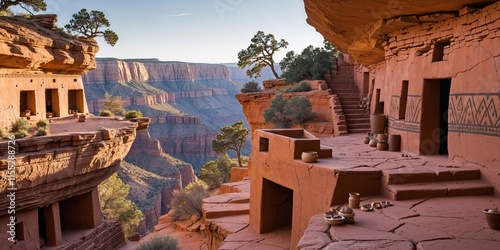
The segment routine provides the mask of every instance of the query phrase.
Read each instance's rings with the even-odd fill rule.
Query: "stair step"
[[[351,128],[353,129],[348,129],[348,133],[351,134],[356,133],[360,133],[367,134],[365,133],[370,132],[370,128],[366,129],[367,128]]]
[[[348,131],[351,129],[366,129],[370,130],[370,126],[369,122],[368,124],[359,123],[351,124],[347,123]]]
[[[359,104],[346,104],[342,103],[342,108],[345,109],[359,109]]]
[[[360,99],[359,94],[360,93],[345,93],[341,92],[336,95],[340,98],[356,98],[358,100]]]
[[[493,195],[493,187],[490,185],[480,180],[466,180],[464,181],[457,181],[426,183],[415,183],[391,185],[387,185],[387,190],[393,200],[399,200],[423,198],[428,198],[450,196],[459,196],[482,195]]]
[[[249,203],[235,203],[225,204],[213,203],[203,204],[203,220],[223,217],[237,215],[244,215],[249,214]]]
[[[337,96],[339,99],[341,103],[347,101],[357,101],[359,104],[360,98],[358,97],[344,97],[337,95]]]
[[[368,121],[370,117],[369,114],[363,113],[364,114],[358,113],[353,113],[349,114],[344,114],[346,118],[346,120],[353,119],[368,119]]]
[[[425,168],[419,169],[411,169],[403,168],[383,171],[382,179],[383,183],[389,184],[408,183],[437,182],[444,181],[453,181],[474,180],[478,180],[480,177],[480,170],[476,168],[455,168],[435,167],[430,169]]]
[[[365,114],[366,112],[366,110],[362,109],[343,109],[343,111],[345,115],[352,114]]]
[[[363,123],[370,124],[370,123],[369,119],[363,118],[348,118],[350,119],[346,119],[346,120],[348,124],[351,123]]]

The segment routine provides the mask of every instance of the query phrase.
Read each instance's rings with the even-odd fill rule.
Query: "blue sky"
[[[82,8],[103,11],[111,24],[110,29],[116,32],[120,39],[114,48],[108,45],[102,40],[98,40],[100,48],[97,57],[134,58],[158,58],[165,61],[175,61],[217,63],[237,62],[237,52],[248,46],[252,37],[260,30],[273,34],[279,39],[283,38],[290,43],[289,47],[275,56],[278,61],[290,50],[300,51],[309,45],[322,46],[323,37],[307,24],[303,0],[147,0],[143,1],[133,0],[46,0],[48,7],[47,13],[56,13],[59,17],[58,26],[64,26],[71,18],[72,14],[77,12]]]

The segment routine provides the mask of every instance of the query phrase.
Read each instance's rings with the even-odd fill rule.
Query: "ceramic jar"
[[[348,203],[350,208],[359,208],[360,206],[360,193],[355,192],[351,192],[350,194],[349,192],[349,196]]]
[[[307,163],[312,163],[317,162],[318,158],[318,153],[314,151],[304,151],[306,152],[302,152],[301,157],[302,160]]]
[[[369,146],[374,147],[378,146],[377,145],[377,141],[375,139],[371,139],[369,142]]]
[[[369,137],[365,137],[363,140],[364,145],[365,144],[368,144],[370,142],[370,138]]]
[[[387,142],[385,141],[381,141],[383,140],[377,142],[377,149],[381,151],[383,151],[387,150]]]
[[[496,230],[500,230],[500,210],[496,209],[485,209],[483,211],[486,217],[487,222],[490,229]]]

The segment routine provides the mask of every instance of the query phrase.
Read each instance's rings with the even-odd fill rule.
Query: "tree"
[[[41,11],[45,11],[47,6],[44,0],[0,0],[0,11],[7,11],[9,7],[18,5],[22,8],[29,12],[31,14],[33,13],[29,10],[31,9],[36,12]]]
[[[245,93],[258,92],[262,91],[261,87],[260,87],[258,82],[252,80],[244,84],[243,88],[241,89],[241,93]]]
[[[273,99],[269,108],[264,111],[264,117],[266,122],[271,122],[275,127],[282,128],[291,128],[294,124],[298,124],[303,122],[314,117],[314,113],[312,111],[312,105],[309,100],[305,97],[293,97],[289,100],[285,99],[281,93]]]
[[[126,184],[120,179],[118,178],[116,172],[98,186],[98,193],[100,202],[101,210],[104,216],[109,219],[118,220],[127,236],[132,235],[139,223],[143,218],[143,214],[136,206],[133,202],[127,199],[128,193],[129,195],[130,186]]]
[[[195,215],[199,218],[202,214],[202,203],[203,199],[209,197],[207,186],[202,180],[196,180],[198,181],[188,184],[184,190],[174,190],[172,199],[170,205],[171,210],[169,214],[174,221],[188,219],[190,216]]]
[[[219,187],[223,183],[229,182],[231,175],[231,168],[238,165],[235,161],[228,158],[226,154],[216,160],[210,161],[206,163],[201,169],[199,177],[202,180],[211,188],[215,188]]]
[[[212,147],[214,151],[220,155],[225,155],[228,150],[234,150],[236,153],[239,167],[242,167],[241,152],[242,148],[244,147],[246,142],[246,138],[248,134],[248,129],[243,127],[244,123],[243,121],[239,121],[230,126],[226,126],[220,129],[221,132],[217,135],[215,140],[212,141]]]
[[[258,31],[256,35],[251,39],[251,43],[247,49],[241,50],[238,54],[238,65],[242,70],[246,67],[250,67],[245,73],[250,77],[260,77],[260,72],[264,67],[269,66],[273,73],[276,78],[280,78],[276,71],[274,67],[275,63],[273,59],[273,56],[275,52],[282,48],[286,48],[288,46],[288,42],[283,39],[279,41],[276,40],[273,34],[266,35],[263,31]]]
[[[105,98],[104,102],[104,106],[102,110],[101,111],[107,110],[114,114],[119,115],[124,115],[125,111],[124,107],[124,103],[121,98],[120,96],[113,96],[108,93],[105,93],[104,98]]]
[[[280,66],[283,72],[282,77],[285,78],[285,82],[288,83],[298,82],[306,79],[317,80],[322,79],[324,74],[332,68],[332,61],[333,53],[338,50],[330,44],[331,45],[324,48],[314,48],[313,46],[309,46],[303,50],[301,54],[295,54],[293,50],[287,53],[280,63]]]
[[[99,36],[102,36],[109,45],[114,46],[119,39],[117,34],[109,29],[102,31],[101,28],[111,26],[108,20],[103,12],[94,10],[89,13],[86,9],[81,9],[77,14],[73,14],[73,18],[69,23],[64,26],[68,32],[73,33],[80,34],[90,39],[94,39]]]

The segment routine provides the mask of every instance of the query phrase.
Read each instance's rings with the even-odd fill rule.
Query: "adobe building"
[[[31,19],[0,17],[0,127],[5,131],[9,131],[12,122],[19,118],[26,119],[33,127],[39,119],[50,119],[50,133],[46,136],[33,136],[33,131],[25,138],[0,140],[0,221],[2,228],[0,232],[1,249],[37,249],[51,247],[59,249],[116,249],[125,243],[124,234],[118,222],[104,220],[99,205],[97,186],[117,170],[121,161],[129,150],[135,137],[138,124],[135,122],[87,117],[86,122],[79,122],[73,113],[87,113],[81,74],[95,68],[95,55],[99,48],[95,42],[67,36],[54,29],[55,15],[43,15]]]
[[[419,164],[408,165],[404,157],[393,162],[396,169],[385,169],[362,157],[349,156],[349,152],[323,146],[321,141],[302,129],[284,130],[264,129],[252,131],[252,154],[249,166],[250,192],[249,224],[259,235],[290,227],[291,231],[290,248],[295,248],[308,227],[311,216],[320,215],[330,207],[343,204],[352,190],[368,196],[379,195],[395,200],[421,198],[473,195],[479,196],[499,194],[500,188],[500,163],[498,155],[500,144],[500,1],[471,0],[427,1],[364,1],[352,0],[340,1],[304,0],[308,23],[314,27],[330,42],[356,62],[351,68],[355,85],[359,92],[358,103],[366,102],[367,114],[386,114],[386,133],[400,135],[403,155],[420,156],[434,156],[433,159],[456,166],[455,170]],[[253,113],[249,110],[263,110],[259,98],[263,93],[244,93],[237,96],[251,125],[259,125],[261,112]],[[310,165],[299,160],[302,151],[318,151],[320,160]],[[337,104],[331,103],[323,109],[335,111]],[[434,183],[439,182],[430,189],[417,189]],[[333,115],[333,125],[337,124],[339,115]]]
[[[355,70],[355,78],[362,97],[368,96],[371,114],[382,113],[388,117],[388,133],[401,134],[401,151],[422,155],[447,155],[450,160],[470,162],[483,166],[482,175],[494,184],[496,191],[500,191],[500,164],[498,158],[500,144],[500,2],[471,0],[449,1],[427,1],[423,4],[412,1],[394,1],[362,2],[351,0],[339,2],[314,0],[304,0],[308,17],[307,22],[340,50],[354,58],[359,65]]]

